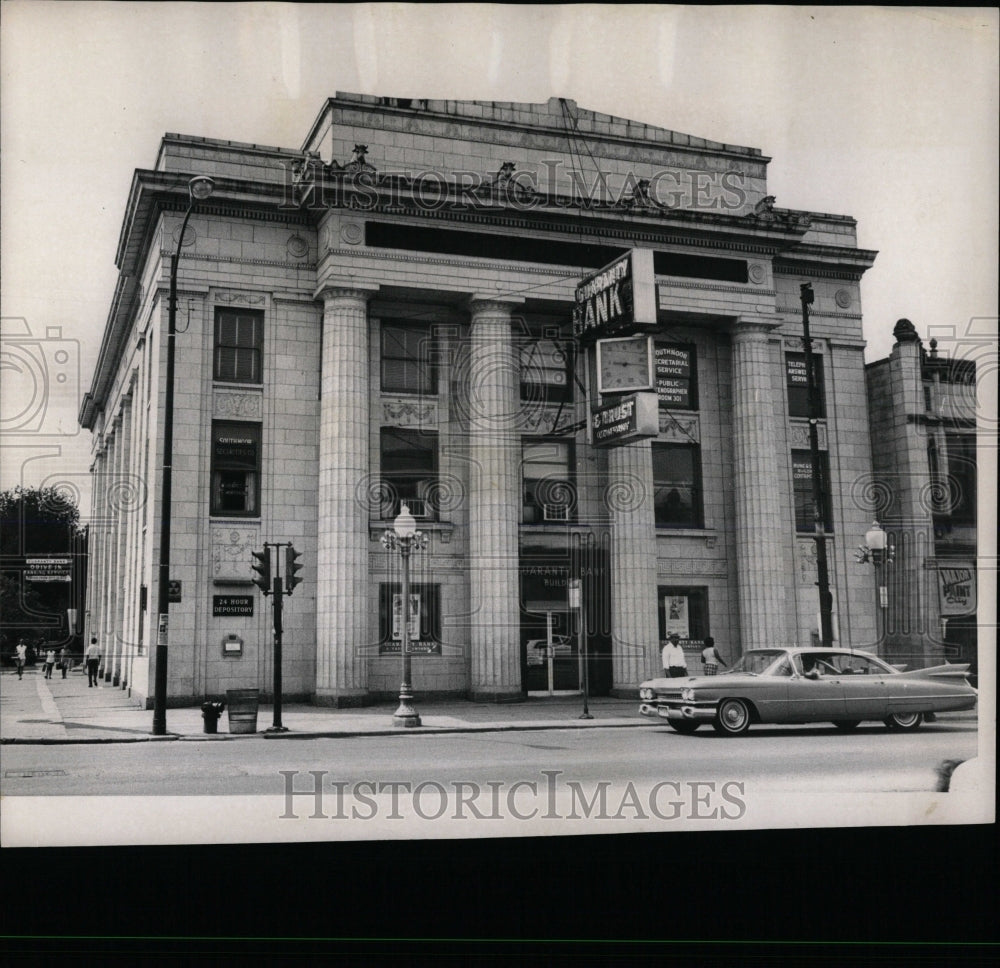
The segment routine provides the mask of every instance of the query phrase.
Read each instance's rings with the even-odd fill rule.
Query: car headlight
[[[654,689],[646,687],[640,689],[639,692],[640,699],[648,701],[654,699]]]
[[[694,701],[695,697],[695,693],[694,689],[690,688],[685,688],[681,690],[681,697],[682,701],[689,702]]]

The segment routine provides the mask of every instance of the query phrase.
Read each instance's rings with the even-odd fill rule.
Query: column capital
[[[772,315],[748,315],[738,316],[734,321],[730,330],[735,339],[748,339],[766,337],[782,327],[783,323],[782,319],[777,319]]]
[[[515,308],[523,306],[525,301],[524,297],[513,295],[507,296],[502,294],[474,293],[468,299],[467,303],[470,310],[473,315],[492,313],[510,315]]]
[[[362,301],[366,303],[378,293],[380,287],[376,284],[337,280],[326,280],[315,290],[314,299],[326,301],[340,299]]]

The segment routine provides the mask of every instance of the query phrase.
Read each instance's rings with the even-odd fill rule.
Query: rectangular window
[[[573,443],[565,440],[534,440],[522,442],[522,523],[527,524],[538,524],[575,521],[577,513],[577,500],[573,469]]]
[[[212,483],[210,511],[212,515],[229,516],[259,516],[261,449],[260,445],[261,429],[259,424],[224,422],[212,422]]]
[[[654,344],[655,385],[661,410],[698,410],[696,378],[697,373],[695,347],[687,344],[669,343],[657,340]]]
[[[430,326],[425,324],[405,324],[388,321],[381,324],[381,390],[388,392],[438,394],[438,371]]]
[[[786,378],[789,412],[790,417],[810,418],[807,372],[804,353],[785,353]],[[812,355],[819,407],[817,417],[826,418],[823,361],[822,357],[814,353]]]
[[[952,524],[975,525],[977,518],[977,493],[976,438],[975,434],[948,434],[946,438],[947,459],[948,463],[947,498]]]
[[[381,476],[383,484],[379,497],[379,518],[391,519],[400,513],[400,507],[404,502],[417,520],[437,520],[438,511],[436,506],[438,437],[436,432],[383,427],[380,433]]]
[[[653,442],[652,447],[655,522],[658,528],[703,528],[703,507],[701,485],[700,446],[696,444],[670,444]]]
[[[706,587],[658,586],[659,607],[658,612],[659,640],[664,642],[669,634],[675,632],[679,634],[684,644],[703,646],[704,638],[709,635],[708,612],[708,594]],[[691,668],[693,674],[697,671]]]
[[[263,327],[264,315],[262,311],[217,308],[215,322],[214,377],[216,381],[260,384],[262,380],[262,368],[261,361],[263,342]]]
[[[792,470],[796,528],[798,532],[815,532],[814,517],[813,482],[811,453],[807,451],[792,451]],[[822,513],[826,532],[833,532],[832,509],[829,484],[829,462],[827,453],[820,453],[820,477],[823,496]]]
[[[521,385],[520,393],[521,399],[545,403],[567,403],[573,401],[573,365],[571,347],[568,341],[549,339],[531,339],[520,347]]]
[[[410,649],[411,654],[440,654],[442,634],[441,623],[441,597],[439,584],[410,583],[409,625]],[[400,654],[402,640],[402,604],[401,585],[397,583],[381,583],[379,587],[379,654]]]

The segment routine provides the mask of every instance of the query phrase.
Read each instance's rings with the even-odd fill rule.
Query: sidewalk
[[[396,735],[509,730],[659,726],[638,714],[638,700],[591,698],[588,708],[594,719],[580,720],[584,702],[580,696],[529,699],[520,703],[491,704],[454,700],[421,702],[418,693],[415,704],[422,721],[421,728],[405,729],[391,725],[396,702],[354,709],[337,709],[298,703],[282,704],[282,724],[288,732],[266,733],[273,722],[273,707],[261,704],[255,734],[229,734],[227,713],[219,718],[217,734],[205,734],[200,706],[166,709],[167,736],[152,736],[152,711],[139,708],[123,689],[102,682],[97,688],[88,687],[85,672],[76,669],[63,680],[58,669],[48,681],[40,669],[26,669],[21,681],[13,670],[4,670],[0,682],[0,743],[51,744],[166,741],[180,740],[223,741],[254,737],[272,739],[392,734]]]

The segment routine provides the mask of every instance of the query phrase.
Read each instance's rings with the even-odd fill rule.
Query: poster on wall
[[[690,639],[689,608],[688,596],[668,595],[663,598],[665,635],[669,637],[675,631],[684,640]]]
[[[409,631],[409,638],[412,644],[420,638],[420,593],[411,593],[410,598]],[[393,641],[400,641],[402,637],[402,596],[399,592],[392,595],[392,627],[391,636]]]

